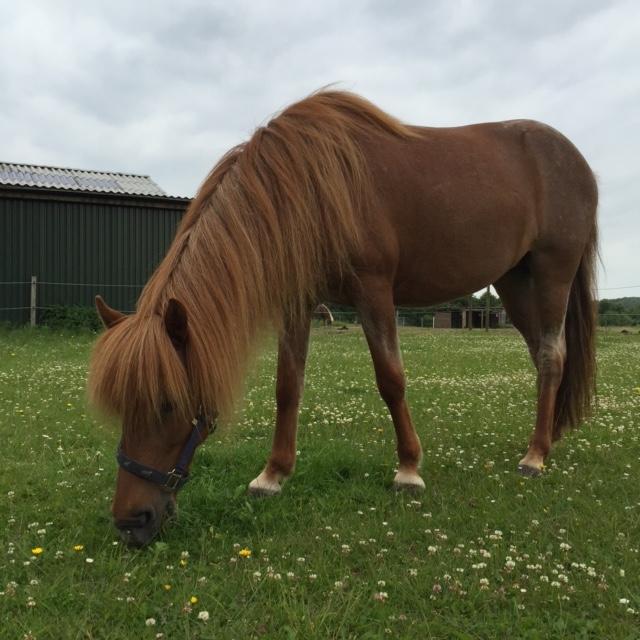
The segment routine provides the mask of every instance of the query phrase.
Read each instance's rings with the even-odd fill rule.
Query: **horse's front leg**
[[[394,480],[395,487],[399,489],[421,490],[426,486],[419,474],[422,451],[420,442],[412,421],[405,396],[406,382],[399,347],[395,319],[395,310],[390,283],[386,279],[362,278],[363,292],[357,306],[373,361],[378,388],[383,399],[389,408],[396,433],[399,468]]]
[[[299,407],[304,385],[304,371],[309,341],[310,319],[306,318],[298,324],[284,331],[280,336],[279,344],[276,394],[277,416],[271,454],[263,471],[249,485],[249,492],[254,495],[274,495],[280,492],[283,481],[293,472],[296,458],[296,438]]]

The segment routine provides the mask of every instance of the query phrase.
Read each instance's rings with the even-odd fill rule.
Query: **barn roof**
[[[107,172],[0,162],[0,185],[7,185],[12,186],[98,193],[152,196],[168,196],[153,180],[147,176],[112,172]]]

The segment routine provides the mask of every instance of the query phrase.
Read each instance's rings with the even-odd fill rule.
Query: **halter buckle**
[[[167,479],[163,487],[164,488],[172,492],[177,490],[181,481],[185,477],[181,474],[176,472],[175,468],[167,473]]]

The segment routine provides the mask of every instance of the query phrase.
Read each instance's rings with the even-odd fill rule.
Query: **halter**
[[[122,451],[122,441],[119,445],[116,457],[119,466],[131,474],[160,486],[163,490],[171,493],[176,492],[183,487],[189,479],[188,467],[195,453],[196,448],[203,442],[207,435],[213,433],[216,427],[215,419],[208,420],[202,410],[191,422],[192,429],[188,439],[182,449],[177,462],[172,470],[168,472],[162,472],[130,458]]]

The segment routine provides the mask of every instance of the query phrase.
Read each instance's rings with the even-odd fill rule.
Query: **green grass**
[[[296,473],[277,499],[248,499],[245,485],[260,471],[268,453],[272,429],[275,353],[267,349],[249,380],[245,408],[233,427],[215,435],[196,455],[193,480],[179,497],[179,515],[153,546],[140,552],[122,547],[111,525],[109,511],[116,469],[114,452],[119,433],[92,418],[84,406],[84,382],[93,336],[37,330],[0,330],[0,639],[261,638],[640,638],[640,499],[638,489],[640,382],[640,335],[599,334],[599,407],[593,419],[558,444],[541,479],[527,480],[514,473],[532,426],[535,379],[521,340],[515,333],[405,330],[401,334],[413,416],[423,442],[426,492],[418,496],[394,493],[391,486],[396,459],[393,430],[385,408],[377,394],[364,338],[357,328],[342,333],[316,328],[312,337]],[[249,559],[238,556],[241,547],[253,551]],[[202,610],[210,614],[207,623],[197,618]]]

